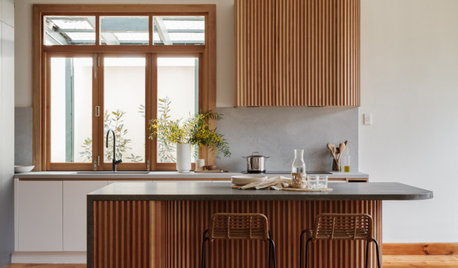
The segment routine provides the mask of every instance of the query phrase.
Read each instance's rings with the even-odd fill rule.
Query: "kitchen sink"
[[[140,174],[138,175],[153,173],[150,171],[115,171],[117,172],[109,171],[76,171],[75,174],[88,175],[107,174],[127,174],[125,175],[134,174]]]

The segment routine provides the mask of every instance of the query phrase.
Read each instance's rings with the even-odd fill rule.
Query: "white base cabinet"
[[[86,251],[87,243],[86,245],[87,227],[87,206],[86,195],[91,192],[101,188],[107,185],[107,181],[64,181],[63,184],[63,251]]]
[[[86,195],[91,192],[101,188],[107,185],[109,181],[32,181],[15,179],[15,252],[13,255],[13,260],[24,260],[29,259],[32,263],[35,259],[39,263],[43,263],[43,256],[53,256],[46,253],[52,252],[54,253],[82,252],[86,252],[86,235],[87,217],[86,213],[87,209]],[[53,259],[46,259],[46,261],[53,262]]]
[[[62,251],[63,238],[62,211],[63,210],[62,187],[63,181],[20,181],[15,179],[15,214],[16,240],[15,251]]]

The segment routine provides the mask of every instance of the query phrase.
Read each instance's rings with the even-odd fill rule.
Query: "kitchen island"
[[[266,214],[277,248],[277,259],[278,267],[298,267],[299,253],[299,237],[302,230],[312,227],[314,218],[317,214],[326,212],[343,213],[367,213],[373,217],[373,227],[375,238],[382,244],[382,200],[419,200],[432,198],[432,192],[400,183],[330,183],[331,192],[297,192],[262,190],[236,190],[231,188],[230,182],[158,181],[156,182],[114,183],[87,195],[88,230],[87,249],[88,267],[198,267],[203,230],[208,228],[211,215],[216,212],[257,212]],[[259,241],[254,242],[240,241],[214,241],[207,249],[208,267],[267,267],[267,243]],[[310,267],[363,267],[364,245],[362,241],[321,241],[312,245],[310,253],[311,259]],[[370,262],[375,268],[375,249],[371,248]]]

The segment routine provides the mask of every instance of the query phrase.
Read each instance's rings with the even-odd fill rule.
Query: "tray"
[[[280,190],[288,191],[305,192],[330,192],[334,189],[330,188],[316,189],[296,188],[283,188]],[[236,185],[232,185],[232,189],[242,189],[242,186]],[[251,189],[246,189],[249,190],[256,190],[253,188],[249,188]],[[264,190],[263,188],[262,190]]]

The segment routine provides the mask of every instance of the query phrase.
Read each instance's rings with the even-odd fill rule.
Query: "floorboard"
[[[458,268],[458,255],[392,255],[383,255],[383,267],[386,268],[453,268]],[[86,268],[86,265],[82,264],[11,264],[5,268]]]

